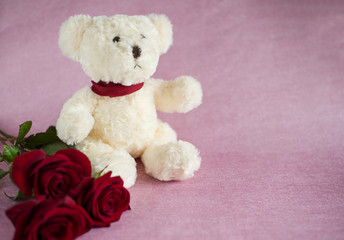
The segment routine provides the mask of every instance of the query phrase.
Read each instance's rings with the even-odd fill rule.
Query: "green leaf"
[[[60,141],[52,143],[51,143],[43,146],[43,149],[46,154],[52,156],[50,155],[54,155],[58,150],[64,149],[68,149],[69,148],[68,145]]]
[[[8,169],[10,179],[13,184],[16,185],[16,184],[13,179],[12,174],[12,169],[13,163],[10,163],[9,166],[9,171]]]
[[[25,122],[19,126],[19,132],[15,145],[16,146],[22,141],[31,128],[32,124],[32,121],[27,121]]]
[[[74,145],[68,145],[67,143],[68,148],[71,149],[76,149],[76,146]]]
[[[32,198],[33,197],[28,197],[24,196],[24,194],[20,189],[15,197],[13,197],[6,194],[8,193],[4,192],[4,193],[6,196],[7,197],[12,200],[17,201],[22,201],[27,200]]]
[[[0,179],[1,179],[6,176],[9,172],[10,171],[6,171],[2,169],[0,169]]]
[[[13,161],[15,158],[16,157],[20,154],[20,151],[18,147],[5,145],[3,147],[3,157],[6,162],[9,163],[13,162]]]
[[[57,137],[56,129],[54,126],[50,126],[47,130],[48,131],[44,132],[38,133],[34,135],[30,135],[26,140],[26,145],[25,145],[27,148],[34,149],[42,147],[44,145],[50,144],[61,140]]]
[[[94,174],[94,179],[95,179],[99,178],[104,171],[108,166],[105,167],[99,172],[95,175]]]

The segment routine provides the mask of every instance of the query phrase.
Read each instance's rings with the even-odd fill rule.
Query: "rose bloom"
[[[65,196],[73,188],[85,177],[91,176],[91,165],[89,160],[84,154],[77,150],[73,149],[66,149],[58,151],[55,155],[48,157],[47,158],[42,150],[35,150],[21,155],[15,158],[12,167],[12,179],[23,192],[25,196],[32,196],[32,188],[36,199],[48,197],[49,198],[59,198]]]
[[[90,230],[92,226],[92,220],[83,208],[75,203],[74,200],[67,196],[67,197],[58,200],[54,199],[48,199],[41,201],[30,201],[19,204],[7,210],[6,213],[9,218],[12,222],[16,229],[13,240],[20,240],[24,239],[31,240],[60,239],[58,240],[72,240]]]
[[[129,209],[130,195],[127,189],[123,187],[123,180],[119,177],[111,177],[111,172],[108,173],[96,179],[90,177],[88,178],[84,178],[80,184],[70,193],[77,203],[84,207],[94,222],[94,227],[100,227],[109,226],[111,222],[118,221],[120,218],[123,212]]]

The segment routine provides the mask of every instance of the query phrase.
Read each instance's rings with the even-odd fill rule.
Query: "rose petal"
[[[12,167],[12,178],[13,180],[19,188],[23,191],[25,197],[26,196],[32,196],[33,180],[31,176],[32,176],[32,172],[36,165],[40,163],[45,157],[45,153],[41,150],[36,150],[20,155],[14,159]]]
[[[68,194],[70,190],[74,188],[81,180],[84,176],[84,171],[83,167],[78,162],[74,162],[67,156],[64,154],[58,153],[41,161],[35,168],[33,172],[35,177],[34,184],[34,189],[35,197],[38,199],[42,198],[42,194],[43,195],[54,198],[58,198]],[[60,182],[61,188],[56,188]],[[63,176],[62,178],[58,178],[55,176]]]
[[[60,154],[56,154],[52,156],[50,156],[44,159],[37,165],[36,164],[34,171],[33,169],[33,174],[37,174],[37,172],[41,170],[43,167],[45,170],[52,169],[56,169],[56,166],[59,164],[63,164],[61,163],[70,161],[68,157],[64,155]]]
[[[90,177],[85,177],[87,178],[83,178],[79,184],[73,189],[69,192],[69,194],[80,206],[82,201],[87,201],[88,198],[85,196],[88,194],[92,194],[92,188],[94,180],[94,178]]]
[[[20,204],[16,205],[11,208],[7,210],[6,209],[6,214],[11,221],[15,226],[17,219],[17,218],[23,214],[23,212],[32,207],[35,205],[35,202],[31,201],[30,201]]]
[[[80,235],[90,230],[93,224],[93,221],[83,208],[75,203],[71,198],[65,196],[65,198],[58,200],[47,199],[43,201],[33,202],[26,202],[22,204],[19,204],[8,210],[6,213],[9,216],[16,228],[14,240],[29,239],[74,239]]]
[[[91,172],[92,170],[90,161],[86,155],[79,151],[74,149],[62,149],[64,150],[60,150],[56,153],[66,155],[70,160],[77,163],[83,167],[84,171],[84,176],[91,176]]]
[[[108,226],[112,222],[119,220],[121,215],[123,211],[128,210],[130,198],[129,192],[123,186],[123,182],[120,177],[111,177],[111,172],[108,172],[94,181],[93,183],[89,185],[88,192],[84,194],[82,199],[81,204],[88,212],[93,219],[95,227],[99,227]]]
[[[33,185],[34,191],[34,195],[36,199],[38,199],[42,197],[45,198],[45,189],[43,184],[42,186],[42,183],[46,183],[45,184],[51,181],[51,178],[53,178],[53,175],[49,172],[45,172],[42,174],[35,174],[34,177],[34,187]]]
[[[37,235],[42,239],[72,239],[72,235],[73,225],[68,221],[64,221],[66,220],[62,217],[55,217],[41,226],[38,230]]]

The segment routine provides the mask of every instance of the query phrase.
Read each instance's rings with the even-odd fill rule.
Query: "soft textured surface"
[[[59,46],[64,55],[80,63],[84,71],[92,80],[93,87],[87,86],[77,91],[64,105],[56,124],[57,136],[67,144],[75,144],[77,149],[86,154],[91,161],[93,176],[101,172],[105,173],[111,171],[113,176],[120,176],[124,182],[124,187],[130,187],[135,183],[137,175],[135,158],[141,158],[147,173],[157,179],[166,181],[177,180],[184,180],[192,177],[199,168],[201,160],[198,150],[190,143],[182,141],[177,144],[176,134],[170,126],[158,119],[157,110],[164,112],[188,112],[199,106],[203,96],[201,84],[191,76],[182,76],[170,81],[150,78],[155,72],[158,65],[159,56],[167,51],[172,43],[172,25],[166,15],[161,14],[139,15],[128,15],[118,14],[111,16],[92,16],[79,14],[71,17],[62,24],[59,36]],[[112,85],[117,84],[127,88],[142,84],[137,90],[126,94],[115,96],[105,95],[96,91],[94,83],[101,82]],[[110,86],[111,92],[116,93]]]
[[[343,239],[344,233],[344,56],[344,1],[304,1],[300,0],[280,1],[151,1],[147,0],[125,1],[28,1],[4,0],[0,3],[0,38],[1,98],[0,129],[16,134],[18,124],[30,118],[34,123],[32,133],[43,130],[55,123],[64,102],[77,90],[90,83],[90,79],[81,71],[78,63],[73,63],[61,54],[57,43],[60,24],[70,16],[79,13],[96,15],[165,13],[174,24],[174,43],[168,52],[161,57],[155,77],[171,80],[182,74],[194,76],[202,83],[204,94],[203,104],[197,109],[185,114],[160,114],[178,133],[180,138],[192,142],[201,152],[202,166],[193,179],[180,182],[160,182],[144,174],[142,164],[138,163],[138,177],[136,185],[130,189],[132,210],[125,213],[119,222],[112,224],[110,228],[94,229],[79,238],[85,240],[102,239],[174,239]],[[1,195],[0,200],[0,237],[9,240],[15,231],[3,211],[14,204]],[[0,181],[0,192],[14,193],[14,189],[7,178]]]

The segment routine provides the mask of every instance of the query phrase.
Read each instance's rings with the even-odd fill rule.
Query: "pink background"
[[[187,114],[160,114],[161,118],[169,122],[179,134],[180,138],[194,143],[200,150],[203,160],[201,168],[190,181],[164,183],[153,179],[144,173],[142,165],[138,166],[139,175],[136,186],[130,188],[132,211],[125,213],[119,222],[112,224],[110,228],[95,229],[79,238],[84,240],[99,239],[330,239],[344,239],[344,11],[344,1],[312,1],[290,0],[262,1],[208,1],[204,0],[184,1],[133,0],[79,1],[35,1],[1,0],[0,5],[0,55],[1,85],[0,129],[16,134],[18,125],[27,120],[33,120],[32,133],[45,130],[48,126],[55,124],[63,104],[76,90],[91,83],[78,64],[62,56],[57,44],[59,28],[62,22],[72,15],[81,13],[97,15],[165,13],[174,25],[174,44],[168,53],[162,56],[155,76],[169,80],[182,75],[192,75],[202,83],[204,94],[203,104],[197,109]],[[10,239],[14,231],[10,222],[4,215],[4,210],[14,204],[0,193],[0,239]],[[7,178],[0,182],[0,192],[14,193],[15,189]]]

